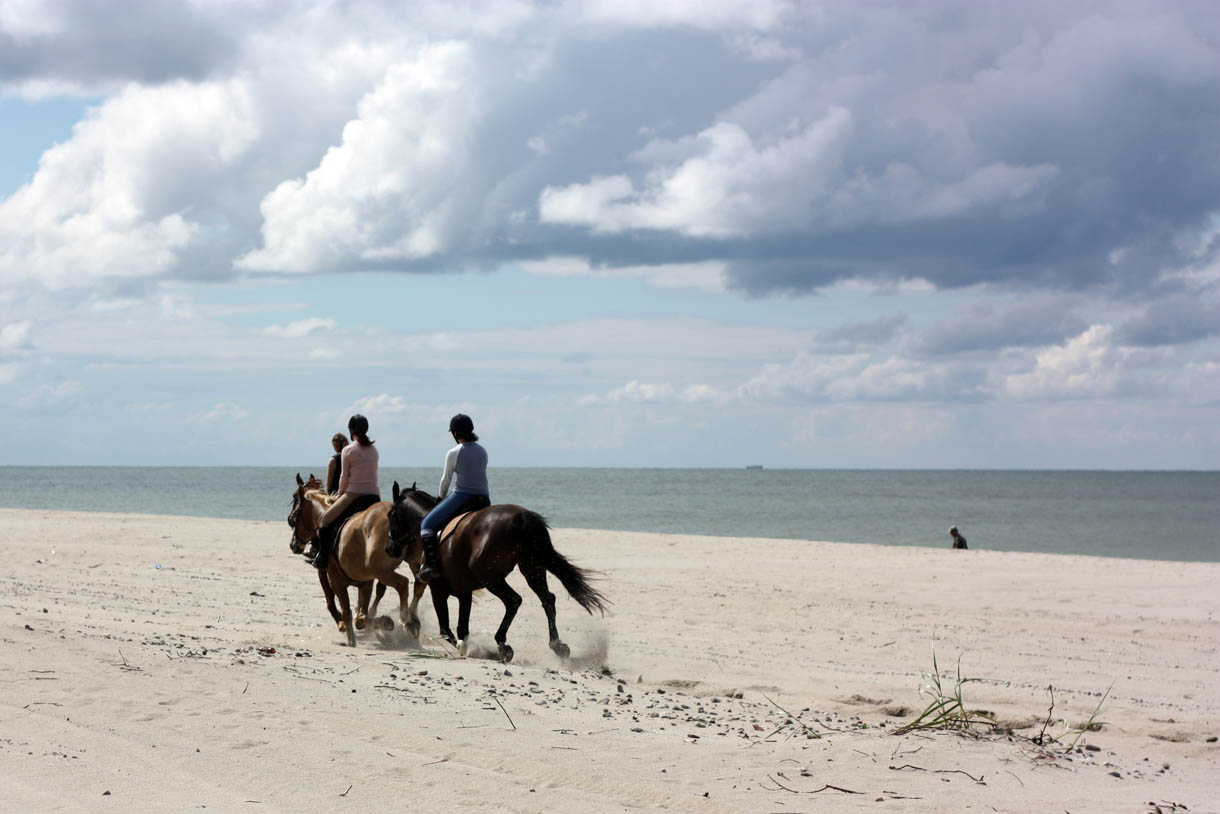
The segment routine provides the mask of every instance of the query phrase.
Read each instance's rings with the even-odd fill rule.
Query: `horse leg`
[[[407,620],[404,624],[409,635],[418,640],[421,629],[421,623],[419,618],[417,609],[420,601],[428,585],[417,580],[414,584],[414,589],[412,598],[407,613]]]
[[[495,635],[495,640],[498,646],[500,658],[505,664],[513,659],[513,649],[506,643],[507,632],[513,620],[522,601],[521,597],[502,577],[499,580],[488,584],[486,588],[503,602],[505,607],[505,613],[502,621]]]
[[[457,635],[458,639],[457,645],[460,657],[465,657],[467,650],[467,642],[469,631],[469,619],[472,603],[472,593],[468,592],[467,593],[458,595],[459,603],[459,614]]]
[[[345,582],[342,582],[340,587],[337,591],[342,611],[343,621],[346,630],[348,647],[356,647],[356,641],[349,595],[348,586]]]
[[[373,599],[373,603],[368,615],[374,618],[377,616],[377,611],[380,602],[386,591],[386,584],[382,581],[378,580],[375,594]]]
[[[399,597],[399,616],[400,622],[404,627],[408,627],[409,620],[407,611],[410,582],[406,577],[394,571],[379,577],[379,582],[383,590],[386,585],[394,587]],[[384,629],[392,629],[394,623],[386,616]]]
[[[357,584],[358,594],[357,606],[355,618],[355,628],[362,631],[367,625],[368,621],[368,613],[367,613],[372,592],[372,587],[371,583]]]
[[[319,569],[317,573],[326,601],[328,610],[341,632],[344,630],[344,626],[342,617],[335,603],[335,593],[332,587],[327,573],[325,569]]]
[[[447,589],[433,582],[431,586],[431,595],[441,637],[456,647],[457,642],[449,626],[449,614],[447,602],[449,595]]]
[[[567,644],[561,641],[556,627],[556,599],[554,594],[550,592],[548,587],[545,568],[537,564],[528,565],[520,563],[519,567],[526,580],[527,584],[540,600],[547,618],[549,639],[549,645],[553,652],[562,658],[567,658],[570,654],[570,649]]]

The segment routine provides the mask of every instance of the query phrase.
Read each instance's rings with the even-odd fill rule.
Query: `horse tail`
[[[553,547],[546,520],[535,512],[525,510],[515,519],[525,540],[525,550],[526,556],[540,563],[559,580],[572,598],[591,614],[596,610],[604,614],[610,602],[602,593],[592,586],[591,579],[596,573],[574,565]]]

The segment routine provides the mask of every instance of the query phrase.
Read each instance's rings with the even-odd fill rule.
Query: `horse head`
[[[315,504],[306,497],[306,491],[321,484],[311,473],[309,481],[304,481],[298,473],[296,477],[297,487],[293,494],[292,505],[287,520],[289,526],[293,531],[289,549],[295,554],[299,554],[303,552],[305,544],[312,540],[317,530],[317,514]]]
[[[407,546],[418,538],[420,530],[420,522],[427,513],[420,513],[419,507],[409,496],[417,491],[415,482],[408,490],[401,490],[398,482],[394,480],[392,488],[392,503],[388,514],[389,528],[389,540],[385,547],[385,554],[395,558],[405,556]]]

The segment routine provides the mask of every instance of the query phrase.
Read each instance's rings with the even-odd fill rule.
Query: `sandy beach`
[[[429,599],[422,604],[423,642],[364,630],[351,650],[326,612],[314,571],[290,553],[285,523],[132,515],[2,510],[0,601],[0,811],[371,811],[375,810],[804,812],[823,811],[1220,811],[1220,565],[1028,554],[554,529],[555,547],[577,564],[602,572],[598,585],[614,604],[605,618],[588,616],[551,580],[572,658],[563,662],[547,649],[543,611],[517,574],[512,581],[525,599],[509,637],[517,656],[508,666],[486,658],[503,606],[491,595],[476,598],[472,618],[474,657],[461,658],[439,639]],[[930,700],[918,693],[935,647],[945,689],[952,689],[959,658],[966,704],[1001,723],[978,737],[931,730],[896,735]],[[379,610],[398,616],[392,595]],[[1101,726],[1079,732],[1092,715]]]

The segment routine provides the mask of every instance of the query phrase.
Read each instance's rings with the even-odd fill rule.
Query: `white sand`
[[[605,619],[588,616],[551,580],[559,599],[559,627],[574,653],[566,665],[547,650],[543,610],[517,575],[513,582],[526,599],[508,638],[518,654],[512,665],[456,656],[435,639],[436,619],[425,601],[423,650],[408,649],[399,631],[385,644],[368,632],[349,650],[328,616],[312,569],[290,554],[285,523],[5,510],[0,512],[0,811],[367,811],[382,810],[803,812],[856,810],[1050,812],[1121,811],[1220,810],[1220,565],[787,541],[555,530],[556,547],[576,563],[605,572],[600,586],[615,604]],[[987,680],[965,685],[967,703],[1019,727],[1016,736],[964,737],[943,731],[895,736],[897,707],[921,708],[920,675],[931,668],[933,639],[947,687],[960,654],[963,674]],[[1040,730],[1054,685],[1053,735],[1088,718],[1113,683],[1099,716],[1105,727],[1079,739],[1098,751],[1041,750],[1026,739]],[[472,641],[488,649],[502,606],[490,595],[475,600]],[[397,614],[392,592],[380,610]]]

